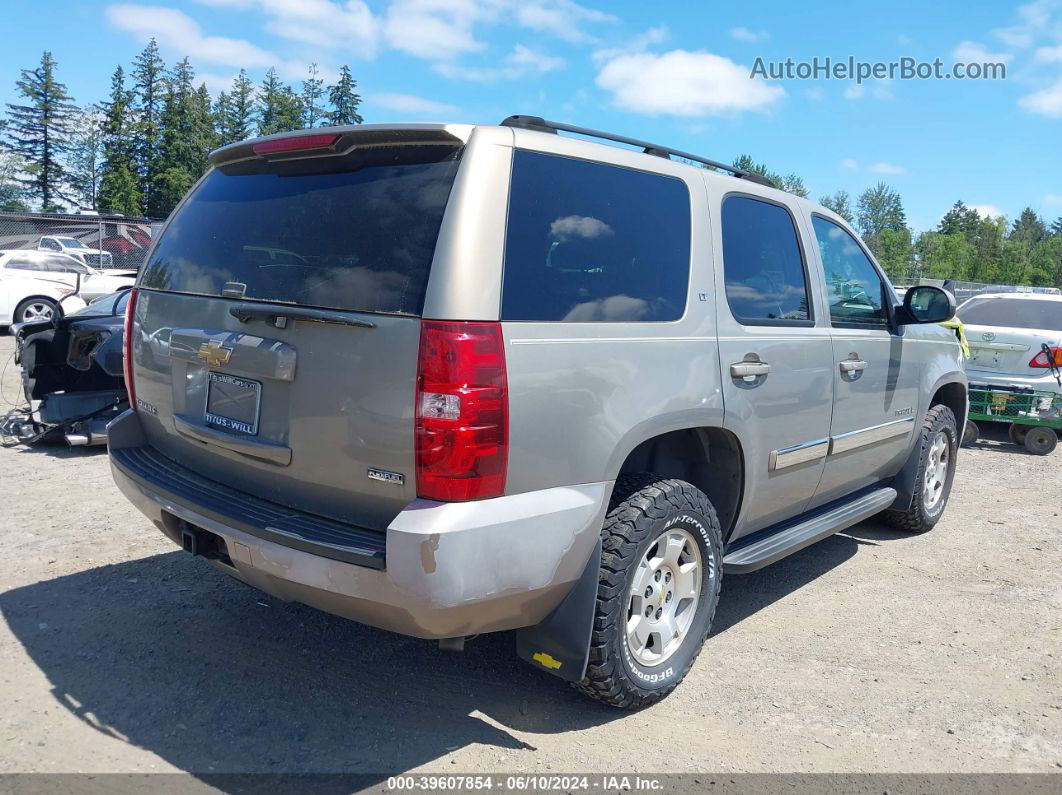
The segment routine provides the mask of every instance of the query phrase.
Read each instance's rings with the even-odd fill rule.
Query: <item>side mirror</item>
[[[938,287],[927,285],[920,285],[910,288],[905,294],[899,319],[900,325],[916,324],[937,323],[951,319],[955,315],[956,305],[954,297],[946,291]]]

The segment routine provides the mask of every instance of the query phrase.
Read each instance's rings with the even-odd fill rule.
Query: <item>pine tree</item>
[[[40,204],[44,211],[55,210],[59,201],[64,200],[63,188],[65,173],[61,160],[69,145],[75,107],[64,85],[55,78],[56,64],[49,51],[45,51],[38,66],[31,70],[22,70],[15,87],[26,104],[9,103],[6,136],[10,150],[25,163],[26,173],[16,178]]]
[[[229,137],[227,128],[228,120],[231,116],[232,101],[228,93],[221,90],[213,106],[212,113],[212,119],[215,131],[218,139],[221,144],[227,144],[234,140]]]
[[[259,92],[258,134],[263,135],[299,129],[302,121],[302,106],[298,96],[293,92],[290,86],[282,84],[278,77],[275,69],[271,68],[267,73]]]
[[[349,66],[343,65],[340,70],[340,77],[337,83],[329,87],[328,94],[332,109],[328,116],[328,123],[332,125],[347,125],[363,123],[363,118],[358,111],[362,98],[356,93],[357,83],[352,77]]]
[[[976,235],[980,220],[980,216],[977,211],[965,205],[963,201],[958,200],[942,218],[938,225],[938,231],[943,234],[963,234],[969,236]]]
[[[1014,241],[1024,246],[1027,250],[1031,250],[1035,245],[1047,236],[1047,229],[1039,215],[1031,207],[1026,207],[1014,222],[1007,239]]]
[[[98,209],[98,200],[103,164],[104,118],[100,108],[95,106],[80,111],[74,118],[72,135],[67,159],[69,181],[73,194],[72,198],[79,207],[94,210]]]
[[[782,176],[778,187],[783,190],[792,194],[803,198],[807,198],[809,193],[801,177],[793,173]]]
[[[835,194],[824,196],[820,198],[820,204],[834,212],[841,217],[851,225],[855,225],[855,217],[851,205],[851,198],[847,191],[839,190]]]
[[[255,106],[254,86],[248,77],[245,70],[241,69],[234,81],[230,93],[222,92],[215,107],[216,127],[220,146],[246,139],[253,134]]]
[[[162,214],[162,206],[155,196],[155,186],[159,169],[160,145],[160,118],[166,93],[166,66],[159,53],[156,41],[153,37],[146,47],[134,60],[132,74],[135,99],[134,107],[138,118],[137,143],[135,154],[135,167],[146,213],[159,218]]]
[[[113,73],[109,100],[100,106],[103,115],[102,130],[102,150],[103,162],[101,170],[98,204],[104,211],[132,215],[141,215],[141,198],[135,168],[137,126],[132,112],[133,92],[126,89],[124,71],[120,65]]]
[[[302,82],[302,90],[300,96],[300,100],[302,107],[302,128],[314,128],[325,116],[325,111],[321,104],[321,100],[324,94],[324,86],[323,81],[318,75],[318,67],[317,63],[312,63],[308,70],[308,78]]]
[[[1062,236],[1062,215],[1053,222],[1050,228],[1049,232],[1051,236]]]
[[[168,77],[166,94],[160,119],[160,141],[157,178],[154,187],[155,210],[160,216],[167,215],[207,167],[207,155],[215,143],[215,139],[209,94],[205,86],[194,88],[194,71],[187,57],[178,62]]]
[[[778,174],[769,170],[765,164],[755,162],[749,154],[743,154],[732,161],[733,166],[744,171],[760,175],[769,181],[775,187],[782,188],[783,178]]]

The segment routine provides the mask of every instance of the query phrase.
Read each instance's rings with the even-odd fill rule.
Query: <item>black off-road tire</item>
[[[626,709],[638,709],[662,699],[680,683],[693,664],[710,629],[719,599],[722,575],[722,534],[716,511],[704,493],[687,482],[646,473],[622,475],[616,483],[602,530],[603,547],[596,607],[587,674],[575,688],[600,702]],[[682,643],[664,662],[652,668],[639,665],[627,648],[627,625],[632,576],[643,557],[666,529],[677,526],[685,528],[698,544],[702,563],[699,602]]]
[[[920,430],[914,453],[920,456],[915,479],[915,492],[912,497],[911,504],[906,510],[886,510],[881,513],[882,518],[897,529],[913,533],[921,533],[930,530],[939,520],[946,508],[954,478],[959,438],[955,416],[950,408],[941,403],[931,407],[927,413]],[[948,439],[950,464],[946,478],[943,495],[931,509],[925,505],[923,488],[930,447],[933,439],[942,430]]]
[[[1008,429],[1008,435],[1011,442],[1022,447],[1024,444],[1025,437],[1029,426],[1022,425],[1015,423],[1011,423]]]

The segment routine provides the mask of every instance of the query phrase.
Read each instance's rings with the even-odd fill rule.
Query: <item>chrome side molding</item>
[[[823,458],[829,454],[830,438],[823,438],[772,451],[769,456],[768,471],[774,471]]]
[[[832,436],[828,455],[833,455],[849,451],[895,437],[907,435],[914,426],[915,417],[908,417],[854,431]]]
[[[768,462],[768,471],[775,471],[853,450],[896,437],[909,435],[916,419],[912,416],[825,438],[810,441],[771,451]]]

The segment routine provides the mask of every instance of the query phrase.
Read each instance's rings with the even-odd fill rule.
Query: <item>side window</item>
[[[61,251],[62,249],[59,243],[52,239],[48,238],[44,238],[41,242],[41,248],[52,251]]]
[[[514,154],[505,254],[502,320],[589,322],[675,321],[683,316],[686,307],[690,262],[691,212],[689,190],[680,179],[570,158],[518,150]]]
[[[42,271],[46,269],[41,262],[36,259],[15,254],[9,257],[5,265],[6,269],[13,270]]]
[[[744,325],[770,324],[792,322],[810,325],[811,316],[804,264],[794,220],[789,212],[779,205],[743,196],[730,196],[723,200],[721,219],[725,287],[728,303],[736,319]]]
[[[888,315],[884,298],[886,286],[862,249],[852,236],[840,226],[822,217],[813,216],[813,225],[824,268],[831,322],[837,324],[879,328],[888,327]]]
[[[49,256],[45,258],[45,265],[42,269],[54,272],[79,273],[83,274],[88,273],[88,268],[81,263],[70,257],[62,256],[57,257]]]

